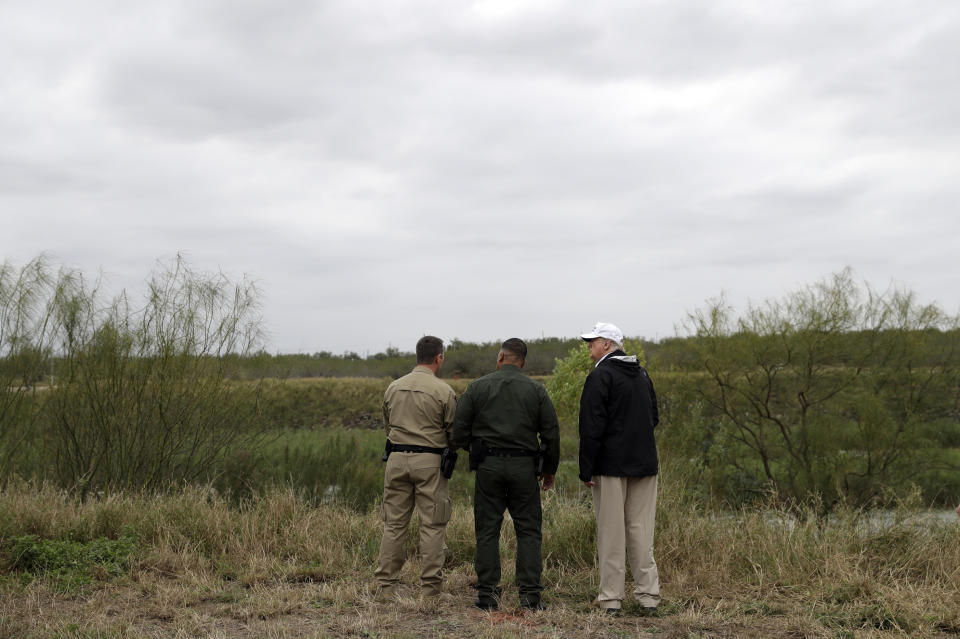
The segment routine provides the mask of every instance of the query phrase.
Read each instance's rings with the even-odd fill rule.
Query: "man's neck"
[[[603,361],[611,355],[619,350],[620,349],[612,349],[603,355],[597,362],[595,366],[596,367],[597,366]]]

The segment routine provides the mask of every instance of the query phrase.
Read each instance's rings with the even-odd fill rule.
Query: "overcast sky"
[[[282,352],[410,350],[422,334],[476,341],[577,335],[599,320],[617,323],[627,335],[663,338],[690,312],[724,291],[736,306],[782,295],[848,266],[879,289],[898,283],[952,313],[960,310],[956,263],[960,240],[960,6],[956,0],[850,1],[690,0],[565,2],[459,1],[0,0],[0,257],[19,265],[40,253],[93,274],[102,270],[111,286],[137,292],[159,260],[183,253],[196,269],[252,276],[261,285],[268,351]]]

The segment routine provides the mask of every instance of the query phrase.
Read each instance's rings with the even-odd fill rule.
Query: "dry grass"
[[[404,567],[405,589],[396,600],[378,601],[371,577],[381,531],[378,517],[334,506],[313,506],[290,491],[279,490],[258,496],[238,509],[210,490],[187,489],[177,495],[112,497],[81,504],[57,489],[10,485],[0,495],[0,638],[227,637],[525,637],[818,637],[955,636],[960,633],[960,524],[919,522],[916,512],[903,510],[881,527],[851,511],[828,522],[815,518],[787,519],[759,510],[734,513],[702,513],[668,489],[662,493],[657,552],[665,592],[660,617],[642,617],[631,604],[620,618],[608,618],[590,607],[597,580],[593,563],[593,521],[588,505],[553,497],[545,500],[545,576],[548,611],[524,614],[517,610],[512,578],[513,536],[507,528],[503,539],[505,606],[498,614],[472,609],[472,516],[468,504],[458,504],[448,531],[448,576],[444,595],[425,599],[418,595],[416,559]],[[10,549],[29,534],[41,540],[71,540],[82,544],[101,538],[134,538],[138,543],[121,574],[93,570],[87,583],[67,580],[71,565],[51,570],[26,569]]]

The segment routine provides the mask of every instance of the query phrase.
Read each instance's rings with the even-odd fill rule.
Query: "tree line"
[[[720,298],[687,315],[684,335],[657,341],[630,339],[625,348],[643,358],[658,388],[662,419],[657,440],[686,463],[704,497],[735,501],[773,494],[798,502],[878,504],[919,486],[927,500],[949,503],[960,496],[960,320],[933,304],[921,304],[910,290],[872,290],[847,269],[814,284],[738,312]],[[97,281],[39,258],[18,269],[5,262],[0,269],[0,480],[27,469],[80,492],[150,488],[209,477],[238,449],[253,450],[270,420],[270,407],[259,380],[304,377],[397,377],[411,370],[414,354],[391,348],[371,356],[329,353],[270,355],[259,349],[258,293],[251,282],[195,272],[181,258],[162,266],[149,278],[144,299],[105,295]],[[530,339],[526,373],[544,376],[566,430],[575,429],[578,393],[591,364],[577,338]],[[471,343],[451,340],[442,374],[466,380],[492,371],[500,342]]]

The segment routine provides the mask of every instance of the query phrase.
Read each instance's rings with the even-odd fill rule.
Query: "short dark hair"
[[[520,338],[511,338],[504,341],[501,346],[501,351],[521,360],[525,360],[527,353],[527,346]]]
[[[419,339],[416,345],[417,364],[432,364],[435,358],[444,352],[444,345],[442,339],[437,337],[428,335]]]

